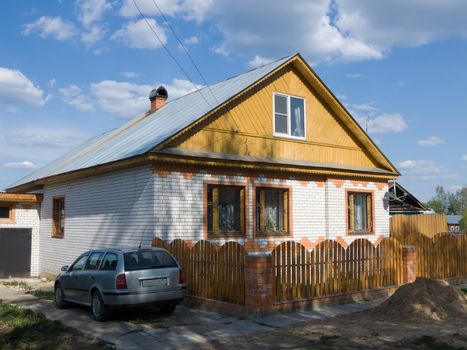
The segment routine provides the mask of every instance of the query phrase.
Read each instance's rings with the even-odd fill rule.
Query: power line
[[[209,102],[199,89],[196,86],[188,73],[183,67],[173,54],[170,51],[161,39],[153,27],[150,23],[147,18],[140,9],[136,2],[136,0],[132,0],[136,8],[148,26],[156,37],[159,42],[164,49],[170,57],[177,65],[186,77],[195,88],[197,92],[201,95],[210,108],[212,108],[211,104]]]
[[[201,78],[203,82],[207,87],[213,97],[218,104],[219,102],[211,89],[203,75],[194,60],[189,52],[181,40],[176,33],[169,20],[168,20],[163,12],[156,2],[156,0],[152,0],[155,6],[165,22],[168,26],[176,39],[195,68]]]

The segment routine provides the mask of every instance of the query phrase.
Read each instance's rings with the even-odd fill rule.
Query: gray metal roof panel
[[[133,157],[144,154],[165,140],[188,126],[218,106],[239,93],[274,70],[294,56],[289,56],[271,63],[217,83],[168,102],[168,103],[154,113],[137,118],[114,130],[90,139],[61,157],[9,186],[11,188],[47,177]]]

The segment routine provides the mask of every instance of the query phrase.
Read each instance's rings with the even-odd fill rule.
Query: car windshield
[[[142,250],[138,251],[124,253],[125,270],[130,271],[146,269],[161,268],[165,268],[178,267],[176,262],[168,253],[164,251],[148,250]]]

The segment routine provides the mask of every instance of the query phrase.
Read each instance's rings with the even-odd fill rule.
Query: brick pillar
[[[245,305],[248,313],[252,313],[256,315],[262,314],[272,307],[274,301],[273,288],[273,263],[271,255],[257,254],[252,255],[248,254],[245,259],[245,267],[244,271],[245,275]]]
[[[403,246],[403,284],[414,282],[417,276],[417,254],[415,246]]]

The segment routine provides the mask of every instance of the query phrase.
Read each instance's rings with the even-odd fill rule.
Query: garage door
[[[31,229],[0,228],[0,278],[4,278],[12,276],[15,277],[30,277],[31,251]]]

